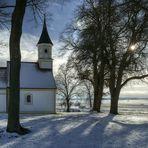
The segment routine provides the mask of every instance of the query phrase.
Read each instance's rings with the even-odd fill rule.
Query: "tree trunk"
[[[96,55],[95,57],[93,65],[94,67],[93,71],[94,73],[94,103],[93,110],[99,112],[101,111],[101,105],[103,93],[104,83],[104,75],[105,65],[104,56],[104,52],[105,51],[101,50],[101,54],[100,61],[101,59],[101,64],[99,69],[100,69],[98,73],[98,62],[96,62]],[[105,48],[103,44],[102,49],[104,49]]]
[[[93,111],[95,111],[99,112],[100,111],[99,108],[99,102],[98,98],[99,92],[98,93],[99,89],[98,91],[99,87],[98,80],[99,82],[98,77],[98,70],[97,65],[96,54],[94,55],[93,64],[93,78],[94,82],[93,86],[94,90],[94,98],[93,107]]]
[[[69,99],[66,99],[67,108],[66,111],[69,112],[70,112],[70,106]]]
[[[100,68],[99,79],[99,87],[98,91],[99,89],[98,97],[99,101],[98,102],[99,106],[98,107],[98,112],[102,111],[101,110],[102,99],[103,95],[104,83],[104,74],[105,64],[103,56],[104,56],[102,52],[102,57],[101,55],[102,59]]]
[[[100,111],[99,108],[99,102],[98,98],[99,92],[98,91],[98,87],[94,87],[94,100],[93,107],[93,111],[95,111],[99,112]]]
[[[90,95],[89,96],[89,103],[91,109],[92,107],[92,99]]]
[[[121,85],[123,73],[123,66],[125,65],[121,64],[120,68],[119,68],[117,80],[116,85],[116,87],[112,88],[111,89],[110,93],[111,91],[111,100],[110,113],[114,114],[118,114],[118,102],[121,89]],[[114,82],[116,81],[114,80],[113,80]]]
[[[9,43],[10,53],[10,79],[9,98],[8,113],[8,117],[7,132],[15,132],[19,134],[25,134],[29,132],[30,131],[24,128],[20,126],[19,115],[20,95],[20,64],[21,60],[20,47],[20,41],[22,32],[22,28],[23,18],[25,13],[25,9],[27,1],[28,0],[16,0],[16,5],[12,14],[11,27],[11,31]]]
[[[103,93],[104,78],[104,76],[101,81],[100,83],[100,80],[98,84],[97,78],[95,81],[94,84],[94,98],[93,111],[95,111],[100,112],[101,108],[101,105]]]
[[[114,115],[118,114],[118,102],[119,98],[120,90],[117,90],[111,93],[111,100],[110,113],[112,114],[116,114]]]

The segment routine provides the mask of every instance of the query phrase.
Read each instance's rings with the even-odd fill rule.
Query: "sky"
[[[61,46],[61,44],[59,40],[61,34],[64,30],[66,26],[66,25],[70,23],[73,17],[74,9],[75,11],[76,6],[80,4],[80,0],[70,0],[61,4],[53,2],[54,3],[50,3],[50,7],[47,7],[47,10],[45,10],[47,19],[46,21],[49,35],[54,45],[53,46],[53,55],[54,63],[53,61],[54,67],[54,72],[57,72],[58,66],[59,68],[59,63],[63,63],[66,62],[66,57],[67,56],[63,57],[58,56],[60,55],[59,50]],[[40,35],[42,31],[43,24],[43,20],[38,20],[37,24],[32,18],[31,14],[30,9],[27,9],[25,15],[23,25],[23,31],[21,41],[21,49],[22,61],[37,61],[37,57],[38,51],[36,45],[39,39]],[[10,30],[3,28],[0,32],[0,42],[2,42],[2,45],[0,45],[0,66],[4,66],[6,65],[6,61],[9,60],[9,40]],[[10,4],[14,5],[14,0],[8,0]]]
[[[62,43],[59,42],[60,36],[67,24],[69,24],[72,20],[74,13],[75,8],[80,4],[81,0],[72,0],[68,2],[66,2],[62,5],[55,3],[50,4],[50,7],[46,10],[47,14],[46,15],[50,13],[52,15],[50,16],[46,16],[51,19],[47,20],[47,24],[49,35],[54,45],[52,50],[54,62],[53,60],[53,70],[55,75],[57,71],[59,66],[59,65],[65,62],[66,62],[67,57],[61,57],[59,51],[60,48]],[[22,61],[28,61],[35,62],[37,61],[37,57],[38,51],[36,45],[39,39],[42,29],[42,20],[37,23],[36,23],[32,20],[30,20],[30,14],[31,14],[29,10],[27,10],[25,16],[23,26],[23,32],[21,40],[21,49]],[[148,84],[142,84],[135,81],[134,81],[121,91],[121,96],[126,97],[148,98]],[[0,45],[0,66],[6,66],[6,61],[9,60],[9,39],[10,31],[7,29],[2,29],[4,30],[0,30],[0,41],[3,45]],[[9,2],[13,4],[15,0],[9,0]]]

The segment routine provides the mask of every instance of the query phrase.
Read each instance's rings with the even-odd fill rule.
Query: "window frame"
[[[25,100],[24,98],[25,104],[26,105],[33,105],[33,94],[29,93],[28,93],[26,94],[25,95]],[[30,97],[31,102],[29,102],[28,103],[27,98],[29,95]]]

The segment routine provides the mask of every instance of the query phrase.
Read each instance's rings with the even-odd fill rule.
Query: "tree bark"
[[[103,78],[101,77],[94,79],[95,80],[94,85],[94,96],[93,111],[95,111],[100,112],[101,108],[101,105],[103,93],[104,78],[103,76]]]
[[[104,76],[105,64],[103,51],[102,49],[101,56],[101,61],[100,70],[98,74],[97,64],[95,63],[97,65],[94,65],[94,105],[93,110],[99,112],[101,111],[101,106],[103,93],[104,83]]]
[[[91,109],[92,107],[92,99],[90,94],[89,96],[89,103]]]
[[[94,86],[94,100],[93,107],[93,111],[95,111],[99,112],[99,102],[98,97],[99,93],[98,92],[98,88],[97,87],[95,88]]]
[[[16,0],[16,4],[14,10],[12,14],[11,25],[11,30],[9,43],[10,53],[10,74],[9,72],[10,82],[9,94],[8,115],[7,132],[15,132],[19,134],[25,134],[29,132],[30,131],[26,129],[22,127],[21,127],[20,123],[19,114],[20,106],[19,108],[20,102],[20,75],[21,59],[20,46],[20,42],[22,31],[23,18],[24,18],[25,11],[27,0]]]
[[[111,100],[110,113],[112,114],[116,114],[114,115],[118,114],[118,100],[119,102],[120,89],[115,90],[117,89],[113,90],[111,93]]]
[[[99,83],[98,73],[97,62],[96,58],[96,54],[94,54],[93,65],[93,78],[94,82],[93,86],[94,90],[94,98],[93,107],[93,111],[95,111],[99,112],[100,111],[99,108],[99,99],[98,101],[99,97],[98,99],[99,95],[99,85],[98,81]]]
[[[69,112],[70,112],[70,106],[69,99],[66,99],[67,108],[66,111]]]
[[[102,56],[100,68],[99,79],[99,95],[98,93],[99,97],[98,95],[99,99],[98,97],[99,101],[98,104],[99,102],[98,112],[102,111],[101,110],[102,99],[103,95],[104,83],[104,73],[105,67],[104,56],[102,52],[101,58]]]

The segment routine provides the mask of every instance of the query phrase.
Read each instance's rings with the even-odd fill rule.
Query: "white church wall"
[[[52,45],[50,44],[44,43],[40,43],[42,44],[38,44],[38,58],[41,59],[39,58],[44,59],[50,59],[52,56]],[[44,51],[47,50],[47,52]]]
[[[31,89],[33,90],[26,89],[22,89],[20,92],[20,111],[23,112],[28,112],[45,113],[43,112],[48,113],[53,113],[57,112],[55,110],[56,107],[55,106],[55,90],[53,89],[49,90],[45,89],[46,90],[42,89],[36,89],[38,90]],[[32,99],[30,103],[27,103],[26,101],[26,97],[27,95],[31,95],[31,99]]]
[[[4,89],[0,89],[0,112],[6,112],[6,90]]]
[[[45,43],[41,43],[39,44],[38,45],[38,57],[39,67],[43,69],[52,69],[52,45],[50,44]]]
[[[39,61],[39,67],[43,69],[52,69],[52,59],[46,59],[48,60],[44,59],[39,59],[38,63]]]

